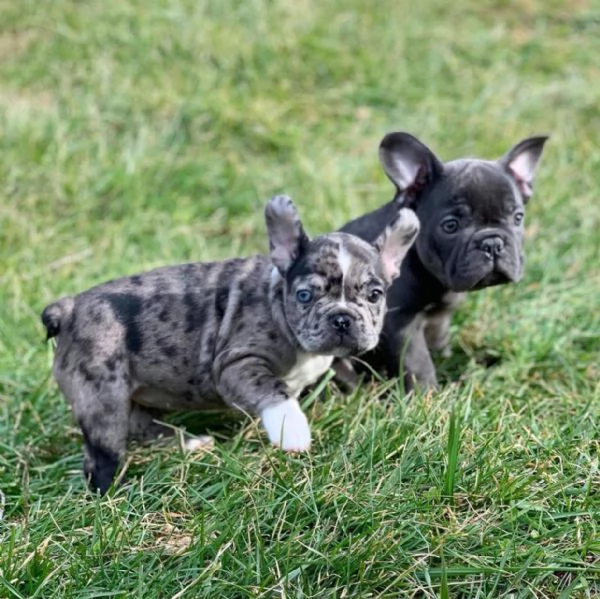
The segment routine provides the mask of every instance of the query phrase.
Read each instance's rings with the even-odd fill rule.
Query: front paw
[[[294,452],[306,451],[310,448],[311,440],[311,432],[308,422],[297,401],[290,399],[264,409],[261,414],[261,420],[271,442],[274,446],[279,447],[285,451]]]

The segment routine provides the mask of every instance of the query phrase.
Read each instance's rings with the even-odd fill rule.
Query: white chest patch
[[[296,398],[305,387],[313,383],[328,370],[333,361],[333,356],[322,356],[303,353],[299,353],[296,363],[283,379],[290,391],[292,397]]]

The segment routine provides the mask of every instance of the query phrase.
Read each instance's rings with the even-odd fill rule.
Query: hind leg
[[[121,460],[125,453],[129,427],[131,384],[130,378],[124,370],[116,370],[109,373],[81,361],[74,372],[55,372],[58,383],[71,407],[72,412],[82,431],[84,439],[84,460],[83,469],[92,491],[98,490],[101,494],[105,494],[113,483]]]
[[[161,418],[162,414],[159,410],[143,407],[133,402],[129,418],[129,439],[142,443],[147,443],[158,440],[164,440],[170,443],[175,442],[177,429],[172,427],[167,426],[155,421]],[[214,440],[210,435],[197,435],[193,436],[181,430],[183,445],[183,449],[189,452],[198,451],[202,451],[213,446]]]
[[[158,410],[141,406],[133,402],[129,415],[128,434],[128,439],[143,443],[149,442],[157,439],[173,437],[174,433],[173,429],[155,421],[161,419],[162,413]]]

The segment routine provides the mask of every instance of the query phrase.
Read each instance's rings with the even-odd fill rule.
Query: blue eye
[[[304,304],[309,303],[312,299],[313,295],[311,291],[309,290],[299,290],[296,294],[296,298],[299,302]]]

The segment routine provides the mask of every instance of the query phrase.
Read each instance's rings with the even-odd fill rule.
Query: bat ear
[[[271,260],[279,271],[283,275],[305,250],[309,242],[308,238],[304,230],[297,210],[291,199],[284,195],[278,195],[270,199],[265,208],[265,217],[268,234]]]
[[[389,282],[399,276],[401,265],[406,255],[416,239],[420,228],[420,223],[415,213],[411,209],[404,208],[399,211],[398,218],[386,228],[374,244],[380,253],[380,260],[385,276]]]
[[[407,133],[401,132],[394,132],[386,135],[381,142],[379,149],[379,158],[386,174],[398,189],[398,196],[401,200],[402,205],[410,207],[419,191],[425,186],[429,184],[443,172],[443,164],[429,148],[415,137]]]
[[[545,143],[550,138],[547,136],[536,136],[521,141],[508,151],[507,154],[498,161],[501,166],[513,179],[519,189],[525,203],[529,200],[533,192],[533,184],[537,166],[541,158]]]

